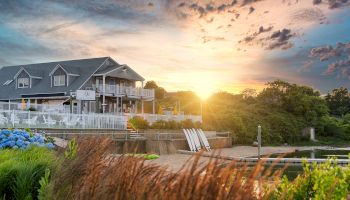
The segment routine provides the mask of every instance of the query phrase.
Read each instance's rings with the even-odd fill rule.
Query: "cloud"
[[[48,28],[41,33],[44,34],[54,32],[59,30],[62,29],[70,27],[80,23],[79,21],[74,21],[76,22],[70,22],[64,23]]]
[[[348,43],[344,43],[338,42],[337,44],[333,46],[329,45],[317,47],[311,49],[309,55],[310,58],[315,58],[319,60],[319,62],[327,62],[328,64],[327,68],[324,72],[323,74],[326,75],[332,75],[338,72],[343,76],[349,78],[350,80],[350,42]]]
[[[290,29],[286,29],[278,30],[267,36],[264,33],[270,32],[273,28],[272,26],[265,28],[261,25],[258,30],[252,34],[247,36],[242,40],[239,41],[239,43],[249,45],[259,45],[263,47],[268,50],[278,49],[282,49],[283,50],[291,48],[293,45],[290,41],[290,40],[295,34],[292,33]],[[262,38],[260,35],[263,34]]]

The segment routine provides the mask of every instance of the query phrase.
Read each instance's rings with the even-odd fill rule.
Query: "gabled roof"
[[[140,75],[128,66],[126,65],[114,65],[107,68],[99,70],[93,75],[97,76],[101,76],[104,75],[114,77],[126,79],[136,81],[144,81],[145,79]]]
[[[69,96],[70,91],[75,91],[83,86],[86,81],[99,69],[106,60],[113,60],[108,57],[102,57],[100,58],[96,58],[76,60],[61,61],[55,62],[32,64],[26,65],[10,66],[4,67],[0,69],[0,100],[16,99],[20,99],[22,94],[37,94],[60,93],[64,93]],[[79,72],[79,76],[71,83],[66,87],[51,87],[51,77],[49,76],[50,72],[59,64],[66,69],[68,73],[76,74],[75,73]],[[42,79],[36,84],[32,85],[32,88],[19,89],[15,89],[16,82],[14,81],[7,85],[1,85],[8,80],[16,75],[22,68],[32,77],[41,77]]]
[[[79,76],[80,71],[78,67],[74,67],[72,66],[70,67],[66,65],[63,66],[62,64],[57,64],[55,68],[50,72],[49,76],[52,76],[55,71],[59,68],[61,68],[67,75],[74,76]]]
[[[25,69],[23,66],[15,75],[13,79],[16,79],[23,71],[31,78],[38,79],[42,79],[42,73],[39,72],[41,71],[30,69]]]

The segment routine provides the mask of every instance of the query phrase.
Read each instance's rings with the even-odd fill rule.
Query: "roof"
[[[128,66],[126,65],[114,65],[110,66],[108,68],[100,69],[94,74],[97,75],[105,75],[107,76],[121,78],[136,81],[144,81],[145,79]]]
[[[27,64],[14,66],[10,66],[4,67],[0,69],[0,100],[17,99],[21,98],[22,95],[35,94],[43,94],[64,93],[69,96],[70,91],[75,91],[81,88],[84,84],[101,66],[107,59],[112,61],[109,63],[120,65],[108,57],[101,57],[99,58],[95,58],[54,62],[33,64]],[[49,76],[50,72],[59,64],[69,73],[76,74],[80,75],[75,80],[66,87],[51,87],[51,77]],[[43,78],[37,81],[39,82],[33,84],[31,88],[15,89],[16,80],[7,85],[2,85],[7,81],[12,79],[21,69],[25,69],[30,76]]]

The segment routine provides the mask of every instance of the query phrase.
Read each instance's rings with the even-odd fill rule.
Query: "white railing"
[[[137,116],[137,117],[141,117],[148,121],[151,124],[157,121],[161,121],[159,120],[166,121],[175,121],[180,122],[186,120],[192,120],[192,122],[202,122],[202,116],[196,115],[168,115],[150,114],[138,114],[126,113],[123,115],[127,116],[128,119],[130,119]]]
[[[125,86],[117,85],[112,85],[106,84],[105,87],[105,93],[108,94],[112,94],[117,96],[121,96],[125,95],[131,97],[142,98],[140,97],[147,99],[153,99],[155,94],[154,91],[154,89],[147,89],[136,87]],[[97,85],[92,85],[93,89],[97,91],[98,92],[103,93],[103,85],[98,85],[98,87],[95,86]]]
[[[0,128],[10,128],[8,127],[17,128],[46,128],[69,129],[110,129],[125,130],[127,126],[127,117],[123,116],[100,114],[78,114],[62,113],[40,112],[35,111],[33,112],[29,111],[11,110],[0,110]]]
[[[30,104],[26,103],[8,102],[0,102],[0,110],[17,110],[24,111],[33,110],[41,112],[63,113],[70,113],[70,106],[68,105],[59,105],[39,104],[33,104],[35,103]],[[79,113],[80,111],[78,106],[72,106],[72,109],[73,113]]]

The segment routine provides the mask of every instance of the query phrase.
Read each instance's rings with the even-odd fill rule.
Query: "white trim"
[[[112,69],[109,71],[105,73],[97,74],[92,75],[94,76],[101,76],[106,75],[120,68],[121,67],[123,67],[123,65],[120,65],[119,67]]]
[[[17,78],[20,74],[21,73],[23,72],[21,71],[25,71],[30,78],[31,75],[27,72],[29,71],[25,70],[22,66],[21,69],[15,74],[14,79],[18,79]]]
[[[49,76],[52,76],[58,68],[61,68],[66,74],[67,76],[68,74],[68,72],[59,64],[57,64],[55,68],[49,73]]]
[[[57,64],[55,68],[49,73],[49,76],[52,76],[58,68],[60,68],[65,72],[67,76],[79,76],[81,75],[77,74],[68,73],[64,67],[62,65],[58,64]]]
[[[29,78],[34,79],[42,79],[42,77],[33,76],[23,67],[21,67],[21,68],[16,74],[14,77],[14,79],[18,79],[16,78],[18,77],[21,72],[22,74],[22,71],[25,71],[29,77]]]
[[[106,58],[98,68],[88,77],[78,89],[81,89],[91,78],[104,64],[107,60],[111,59],[109,56],[108,58]],[[117,63],[112,59],[116,64],[119,64]]]

